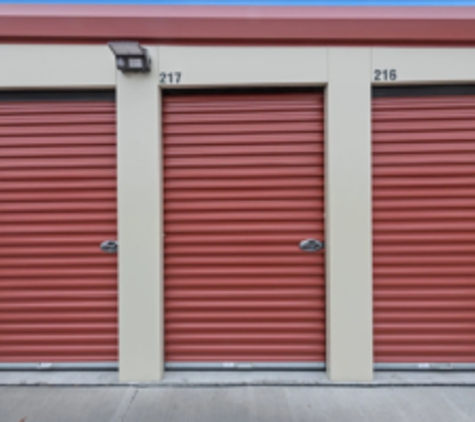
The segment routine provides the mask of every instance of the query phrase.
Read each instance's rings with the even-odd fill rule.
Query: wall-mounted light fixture
[[[116,58],[116,64],[118,69],[125,73],[132,72],[139,72],[146,73],[150,71],[151,65],[151,59],[146,49],[137,42],[133,41],[115,41],[109,43],[109,46],[113,52]]]

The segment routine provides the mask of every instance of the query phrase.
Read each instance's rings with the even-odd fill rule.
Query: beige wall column
[[[119,267],[119,377],[121,381],[158,381],[163,374],[163,282],[162,259],[163,251],[162,242],[161,143],[159,137],[160,95],[158,87],[158,48],[148,48],[152,58],[152,72],[148,74],[127,74],[117,73],[118,213]]]
[[[326,92],[326,212],[327,331],[327,370],[329,378],[334,381],[370,381],[373,375],[372,340],[372,233],[371,176],[371,50],[366,48],[330,48],[328,52],[328,84]]]

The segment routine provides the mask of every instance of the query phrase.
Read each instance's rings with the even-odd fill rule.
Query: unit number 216
[[[397,73],[396,69],[377,69],[375,70],[374,71],[374,81],[393,81],[397,80]]]

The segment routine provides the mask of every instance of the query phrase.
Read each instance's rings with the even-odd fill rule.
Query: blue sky
[[[7,4],[157,4],[168,5],[172,4],[181,5],[272,5],[277,6],[281,5],[308,6],[312,5],[319,6],[328,6],[332,5],[337,6],[475,6],[475,0],[294,0],[210,0],[127,0],[45,0],[41,1],[29,0],[6,1],[0,0],[0,3]]]

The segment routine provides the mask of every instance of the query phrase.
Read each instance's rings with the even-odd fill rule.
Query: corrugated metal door
[[[421,88],[395,90],[389,89],[376,90],[373,106],[374,263],[374,345],[375,361],[381,363],[475,363],[475,90],[463,87]],[[473,95],[454,95],[458,93]]]
[[[323,98],[320,92],[250,92],[240,93],[169,95],[164,97],[165,193],[165,237],[166,362],[323,362],[325,354],[324,287],[324,256],[322,252],[309,253],[299,250],[299,242],[306,238],[323,239]]]
[[[101,241],[116,238],[116,153],[115,104],[112,93],[1,93],[0,99],[0,362],[70,362],[117,361],[117,285],[116,256],[103,253],[99,248]]]

